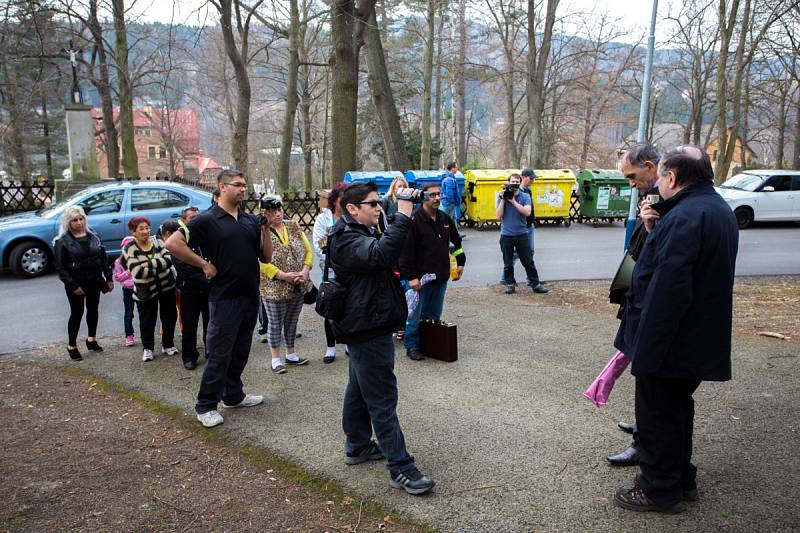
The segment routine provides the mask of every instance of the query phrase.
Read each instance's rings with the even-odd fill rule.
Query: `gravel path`
[[[349,489],[444,531],[582,531],[789,530],[800,526],[800,513],[795,496],[800,493],[799,424],[800,387],[797,343],[765,338],[739,337],[734,338],[734,380],[727,383],[703,383],[696,395],[695,457],[701,498],[680,516],[641,515],[614,508],[609,498],[617,487],[630,482],[637,469],[607,467],[604,457],[625,447],[629,438],[615,428],[617,419],[632,420],[633,379],[628,375],[621,377],[607,407],[597,409],[580,395],[614,351],[610,344],[618,324],[614,318],[553,306],[564,289],[552,283],[552,295],[519,294],[508,298],[495,288],[450,290],[444,316],[459,325],[460,361],[450,364],[430,360],[411,362],[397,344],[397,372],[400,390],[399,416],[411,451],[421,468],[438,482],[434,493],[426,497],[411,497],[389,488],[387,471],[378,463],[346,468],[342,461],[341,401],[348,370],[342,347],[334,365],[321,364],[324,342],[321,321],[308,306],[301,317],[298,353],[311,359],[309,366],[291,369],[284,375],[272,375],[265,345],[255,344],[245,375],[247,392],[267,395],[265,406],[226,413],[225,425],[213,431],[226,431],[243,443],[252,443],[336,481]],[[83,369],[181,407],[190,417],[200,375],[182,370],[179,359],[162,356],[144,366],[139,349],[123,348],[108,339],[106,352],[80,363]],[[61,347],[50,347],[25,357],[65,364]]]

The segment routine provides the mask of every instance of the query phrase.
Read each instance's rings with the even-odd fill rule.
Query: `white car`
[[[766,221],[800,221],[800,171],[782,170],[747,170],[731,178],[716,189],[734,212],[740,229],[748,228],[753,222]]]

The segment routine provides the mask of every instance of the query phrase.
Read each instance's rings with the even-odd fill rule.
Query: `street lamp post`
[[[652,76],[652,68],[655,40],[655,29],[658,7],[658,0],[653,0],[652,14],[651,17],[643,83],[637,134],[637,143],[645,143],[647,118],[648,112],[650,87]],[[624,246],[627,250],[636,221],[638,201],[638,190],[632,186],[629,216],[626,222],[626,230]]]

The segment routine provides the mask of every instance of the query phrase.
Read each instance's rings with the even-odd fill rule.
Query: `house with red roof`
[[[181,176],[187,179],[198,179],[200,174],[199,166],[201,155],[199,145],[199,125],[197,113],[191,109],[182,108],[178,109],[158,108],[148,105],[134,109],[134,142],[138,158],[139,177],[174,176]],[[92,113],[94,120],[98,161],[102,178],[117,177],[108,175],[105,133],[100,108],[93,108]],[[114,122],[119,125],[119,108],[114,108]],[[121,163],[118,176],[124,175]]]

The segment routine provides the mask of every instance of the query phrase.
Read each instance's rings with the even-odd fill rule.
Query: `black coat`
[[[461,248],[462,240],[456,226],[448,215],[442,211],[437,210],[435,220],[428,216],[422,207],[413,212],[411,228],[407,235],[399,263],[401,278],[406,280],[419,279],[426,273],[436,274],[436,283],[446,283],[450,276],[450,242],[454,245],[456,250],[461,252],[456,256],[457,265],[465,266],[466,256]]]
[[[106,251],[99,238],[95,233],[89,232],[89,251],[88,256],[82,245],[68,232],[63,236],[55,241],[54,251],[55,267],[59,277],[66,287],[67,291],[72,292],[79,287],[85,290],[98,289],[107,292],[107,283],[113,280],[112,269],[107,257]]]
[[[398,214],[384,233],[376,237],[367,228],[345,215],[333,227],[329,236],[331,267],[336,272],[336,281],[348,287],[344,319],[332,322],[335,335],[340,342],[360,342],[404,328],[407,317],[407,307],[404,294],[398,278],[394,272],[412,221],[406,215]]]
[[[653,206],[660,214],[659,222],[647,238],[634,269],[631,289],[627,295],[627,305],[615,341],[615,346],[632,360],[632,374],[695,380],[725,381],[731,379],[731,339],[734,272],[738,245],[738,227],[732,211],[708,181],[685,188],[669,199]]]

